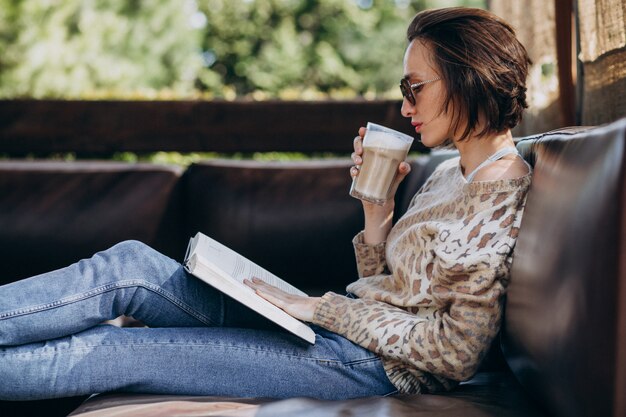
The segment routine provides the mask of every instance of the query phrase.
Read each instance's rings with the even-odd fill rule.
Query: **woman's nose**
[[[409,118],[415,113],[415,106],[410,103],[406,98],[403,98],[403,100],[401,108],[401,112],[402,116]]]

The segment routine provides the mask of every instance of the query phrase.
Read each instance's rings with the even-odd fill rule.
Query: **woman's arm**
[[[313,323],[335,332],[384,357],[409,363],[417,369],[457,381],[466,380],[474,374],[499,329],[502,313],[502,298],[504,288],[493,270],[481,269],[472,271],[470,281],[484,280],[481,285],[472,289],[460,288],[462,284],[449,279],[459,274],[452,267],[443,272],[440,264],[435,266],[442,273],[433,289],[433,295],[437,303],[436,310],[427,318],[419,314],[414,314],[384,302],[372,299],[352,299],[332,293],[325,294],[319,302],[313,319]]]
[[[469,379],[476,371],[499,329],[502,313],[502,297],[505,292],[502,282],[496,274],[501,270],[479,265],[471,271],[459,271],[458,264],[451,265],[441,260],[434,265],[437,284],[433,286],[433,297],[437,300],[438,308],[428,319],[381,301],[370,299],[353,299],[329,292],[322,297],[303,297],[288,294],[260,280],[246,281],[261,296],[298,319],[316,324],[339,334],[384,357],[409,363],[418,369],[458,381]],[[458,279],[459,274],[469,275],[468,280],[460,283]],[[473,281],[481,282],[470,290],[467,283]]]
[[[446,230],[450,233],[428,241],[433,243],[425,250],[410,246],[397,248],[393,274],[357,281],[348,288],[361,298],[353,299],[330,293],[325,294],[319,302],[312,322],[339,334],[386,358],[410,364],[416,369],[454,380],[465,380],[474,374],[500,327],[503,298],[510,268],[511,258],[523,203],[518,192],[496,193],[480,194],[473,195],[471,206],[477,208],[469,218],[457,218],[447,225]],[[404,240],[419,242],[423,227],[414,227],[403,232]]]

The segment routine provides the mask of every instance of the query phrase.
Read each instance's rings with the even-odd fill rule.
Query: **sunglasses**
[[[415,95],[419,93],[425,84],[440,80],[442,79],[439,77],[436,78],[411,84],[407,78],[401,79],[400,84],[400,89],[404,98],[406,98],[412,105],[416,105]]]

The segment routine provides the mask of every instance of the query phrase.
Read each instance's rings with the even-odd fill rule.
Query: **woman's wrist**
[[[394,209],[394,201],[390,200],[382,206],[366,203],[364,203],[364,208],[365,224],[363,238],[364,243],[374,245],[385,241],[391,229],[392,225]]]

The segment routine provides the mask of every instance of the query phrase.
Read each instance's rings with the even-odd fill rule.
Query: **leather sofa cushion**
[[[177,184],[182,173],[181,168],[141,164],[101,162],[2,161],[0,166],[0,261],[3,265],[2,284],[65,266],[125,239],[141,240],[168,254],[182,256],[185,252],[176,231],[180,228]]]
[[[618,290],[626,285],[626,272],[618,266],[626,251],[624,229],[620,229],[626,222],[625,192],[626,156],[626,118],[615,123],[583,132],[563,131],[539,135],[521,141],[518,145],[525,157],[534,163],[534,174],[516,249],[506,307],[503,350],[511,368],[529,392],[542,401],[556,414],[570,416],[611,415],[620,402],[623,411],[626,388],[620,370],[624,371],[626,342],[624,331],[618,332],[618,325],[624,326],[624,299],[618,297]]]

